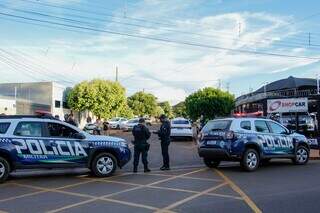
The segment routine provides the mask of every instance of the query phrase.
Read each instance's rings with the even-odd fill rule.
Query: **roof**
[[[290,77],[276,81],[273,82],[268,84],[265,86],[263,86],[254,92],[255,93],[263,93],[266,88],[267,93],[268,92],[277,90],[290,89],[291,89],[303,87],[316,87],[317,85],[317,81],[316,79],[306,78],[298,78],[291,76]]]

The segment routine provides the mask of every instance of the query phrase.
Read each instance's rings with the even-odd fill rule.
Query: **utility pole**
[[[309,39],[308,40],[310,41],[308,42],[310,47],[311,43],[311,33],[309,31],[308,36]]]
[[[317,74],[317,92],[318,96],[320,93],[319,88],[320,90],[319,78],[319,74]]]
[[[230,89],[230,82],[227,82],[226,85],[226,89],[228,93]]]
[[[222,83],[221,79],[218,79],[218,88],[221,89],[221,85]]]
[[[118,82],[118,67],[116,65],[116,82]]]

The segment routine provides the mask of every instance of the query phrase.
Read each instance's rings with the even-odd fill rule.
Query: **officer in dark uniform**
[[[147,140],[150,138],[151,134],[149,130],[145,125],[145,121],[144,117],[139,119],[139,124],[135,126],[134,127],[132,131],[134,138],[133,145],[134,143],[134,168],[133,172],[136,173],[137,171],[139,162],[140,154],[142,155],[142,161],[144,165],[144,172],[148,172],[152,171],[148,168],[148,162],[147,158],[149,147],[150,149],[150,144],[147,143]]]
[[[162,170],[170,170],[169,157],[169,148],[170,142],[171,126],[170,122],[165,115],[161,115],[160,118],[160,120],[162,124],[159,131],[157,133],[161,142],[161,146],[163,159],[163,166],[159,169]]]

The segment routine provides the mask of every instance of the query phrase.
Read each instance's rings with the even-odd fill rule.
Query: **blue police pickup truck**
[[[112,175],[115,171],[117,167],[123,167],[126,163],[130,161],[131,153],[127,143],[122,139],[113,137],[103,136],[91,135],[71,125],[48,116],[0,116],[0,182],[4,182],[11,171],[19,169],[38,168],[49,168],[84,167],[89,168],[94,175],[98,177],[106,177]]]
[[[306,137],[302,135],[292,132],[280,124],[269,119],[257,118],[227,118],[225,119],[219,119],[210,121],[205,125],[200,134],[200,138],[198,142],[198,150],[199,156],[203,158],[205,164],[209,167],[218,167],[221,161],[239,161],[242,168],[247,171],[253,171],[257,169],[260,163],[267,163],[270,159],[277,158],[284,158],[291,159],[294,164],[301,165],[308,163],[310,150]]]

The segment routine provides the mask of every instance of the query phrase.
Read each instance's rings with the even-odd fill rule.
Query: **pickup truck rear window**
[[[213,131],[221,131],[228,130],[232,121],[230,120],[212,120],[214,121],[210,121],[203,127],[202,131],[203,133],[207,133]]]
[[[0,123],[0,134],[5,134],[7,131],[10,125],[11,124],[7,122],[5,123]]]

